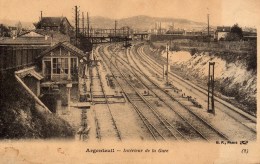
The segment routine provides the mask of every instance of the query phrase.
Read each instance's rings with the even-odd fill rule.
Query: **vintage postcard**
[[[0,0],[0,163],[111,163],[251,163],[260,163],[260,157],[257,92],[258,52],[260,1],[256,0],[94,0],[89,0]]]

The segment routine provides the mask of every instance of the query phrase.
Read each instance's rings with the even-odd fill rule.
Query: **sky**
[[[89,12],[89,16],[101,16],[116,19],[139,15],[144,15],[158,17],[163,17],[182,18],[200,22],[207,22],[207,13],[210,13],[210,23],[213,25],[232,25],[236,23],[242,26],[256,26],[260,23],[260,19],[258,16],[260,13],[260,0],[54,0],[0,0],[0,19],[7,19],[24,21],[29,22],[35,22],[39,20],[40,15],[40,11],[43,11],[43,16],[65,16],[73,20],[74,7],[75,5],[80,6],[80,12]]]

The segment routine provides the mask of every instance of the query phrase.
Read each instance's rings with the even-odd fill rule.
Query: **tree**
[[[226,40],[231,41],[238,41],[238,40],[242,39],[243,35],[243,32],[241,26],[240,28],[238,24],[234,24],[231,28],[231,30],[229,34],[227,35]]]
[[[5,25],[1,24],[0,25],[0,37],[10,37],[10,31]]]
[[[242,38],[243,37],[243,33],[242,28],[237,25],[239,24],[234,24],[231,28],[231,33],[236,34],[237,34],[239,38]]]
[[[93,51],[92,50],[93,47],[92,44],[89,39],[85,37],[81,34],[79,34],[79,42],[78,49],[79,47],[82,51],[87,52]]]

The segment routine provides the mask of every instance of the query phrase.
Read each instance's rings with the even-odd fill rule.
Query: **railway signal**
[[[215,62],[209,62],[209,68],[208,83],[208,112],[211,113],[215,114],[214,101],[214,70]]]

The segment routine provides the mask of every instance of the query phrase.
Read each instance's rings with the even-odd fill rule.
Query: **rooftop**
[[[41,21],[40,22],[42,26],[60,26],[61,22],[64,17],[42,17]]]
[[[46,54],[50,52],[58,47],[60,47],[60,46],[64,48],[78,56],[83,58],[84,57],[87,55],[81,50],[74,46],[68,42],[60,42],[56,44],[47,49],[40,54],[39,58],[43,57]]]
[[[219,32],[230,32],[231,31],[231,27],[229,26],[218,26],[216,31]]]
[[[51,43],[51,38],[39,37],[17,37],[9,38],[11,37],[7,37],[3,38],[0,38],[0,45],[50,45]]]
[[[62,21],[66,19],[68,22],[70,24],[67,18],[65,17],[42,17],[40,21],[36,24],[34,25],[38,26],[39,24],[44,27],[49,27],[60,26]]]

